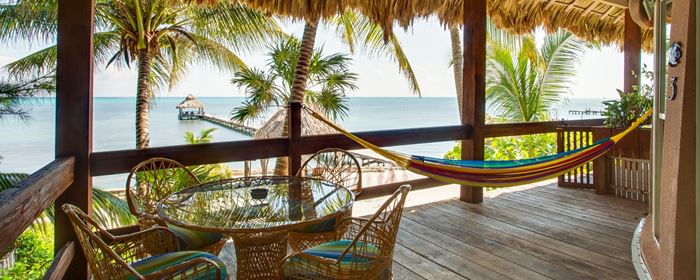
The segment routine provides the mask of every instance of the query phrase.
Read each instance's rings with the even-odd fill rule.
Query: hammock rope
[[[531,183],[557,177],[581,165],[598,158],[613,148],[615,144],[639,126],[652,114],[652,110],[648,111],[625,130],[613,136],[599,140],[588,146],[560,153],[535,158],[520,160],[490,161],[466,160],[452,160],[421,156],[409,155],[384,149],[356,136],[328,120],[322,115],[307,107],[303,107],[310,115],[366,148],[390,160],[412,172],[449,183],[480,187],[508,187]]]

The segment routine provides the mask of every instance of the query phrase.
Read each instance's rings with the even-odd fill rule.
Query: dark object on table
[[[250,190],[251,197],[254,199],[264,199],[267,197],[268,193],[268,189],[264,188],[255,188]]]

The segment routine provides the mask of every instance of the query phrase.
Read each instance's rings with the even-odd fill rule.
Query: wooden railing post
[[[638,86],[640,81],[639,77],[641,68],[641,47],[642,43],[641,28],[633,19],[630,14],[629,10],[625,10],[624,25],[624,89],[625,93],[632,92],[636,86]]]
[[[611,172],[612,166],[609,162],[609,157],[607,156],[611,153],[607,153],[594,161],[593,166],[594,185],[596,194],[606,194],[610,193],[610,186],[609,173]],[[610,128],[602,127],[593,127],[593,142],[611,136],[612,132]]]
[[[484,158],[485,108],[485,75],[486,53],[486,0],[472,0],[463,2],[464,7],[463,20],[464,43],[463,64],[463,94],[462,98],[463,110],[461,114],[461,121],[463,125],[470,125],[474,128],[471,138],[461,142],[462,148],[461,159],[481,160]],[[462,186],[460,193],[460,200],[472,203],[479,203],[483,201],[483,188],[471,186]]]
[[[56,254],[70,242],[78,243],[75,233],[67,216],[60,210],[60,206],[67,203],[73,204],[87,213],[91,213],[91,194],[92,190],[89,158],[92,148],[93,60],[94,0],[60,0],[58,4],[58,40],[56,112],[56,124],[55,153],[56,157],[67,157],[71,156],[75,158],[74,177],[73,183],[55,200],[55,242],[54,246]],[[89,279],[88,266],[85,258],[81,250],[75,250],[75,256],[66,271],[63,279]]]
[[[289,138],[289,175],[295,175],[301,167],[301,158],[302,154],[301,139],[301,124],[302,108],[302,104],[298,102],[291,102],[289,110],[289,128],[288,132]]]

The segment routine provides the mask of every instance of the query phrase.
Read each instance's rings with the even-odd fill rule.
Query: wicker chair
[[[180,242],[180,246],[183,250],[204,251],[218,256],[226,241],[224,234],[194,231],[168,224],[157,216],[157,208],[158,202],[175,192],[200,183],[194,174],[179,162],[164,158],[153,158],[137,164],[131,171],[128,177],[126,187],[126,196],[130,211],[134,215],[139,219],[140,228],[144,230],[154,226],[166,227],[176,235]]]
[[[152,227],[142,231],[119,236],[114,236],[102,228],[86,214],[74,205],[64,204],[61,209],[68,215],[87,260],[94,279],[99,280],[134,279],[228,279],[225,264],[215,256],[205,252],[189,251],[179,251],[179,244],[171,232],[165,228],[159,227]]]
[[[285,258],[282,264],[286,279],[389,279],[393,277],[391,272],[395,242],[406,197],[412,187],[405,185],[399,188],[370,219],[350,218],[341,221],[341,225],[349,229],[342,240],[325,243],[306,250],[302,252],[295,253]]]
[[[318,152],[305,161],[296,176],[311,177],[321,179],[334,183],[351,191],[358,195],[362,189],[362,181],[361,166],[355,157],[346,151],[334,148],[329,148]],[[352,207],[335,218],[335,219],[303,227],[290,232],[289,239],[289,244],[293,251],[299,252],[326,242],[339,240],[347,229],[336,226],[339,221],[352,216]]]

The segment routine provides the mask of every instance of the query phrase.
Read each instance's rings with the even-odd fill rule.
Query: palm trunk
[[[460,113],[462,112],[463,104],[463,58],[460,34],[459,32],[459,28],[455,26],[450,26],[450,32],[452,53],[453,69],[455,86],[458,104],[458,108]]]
[[[273,174],[279,176],[284,176],[289,175],[289,170],[288,166],[289,162],[288,157],[280,157],[276,158],[276,160],[275,167],[273,173]],[[282,137],[287,137],[288,135],[288,121],[285,121],[283,125],[283,128]],[[287,114],[287,120],[289,119],[289,114]]]
[[[138,51],[138,69],[137,88],[136,111],[136,145],[137,149],[143,149],[148,147],[150,142],[149,129],[149,103],[151,95],[151,86],[150,82],[151,68],[151,56],[148,49],[142,49]]]
[[[301,43],[299,55],[295,68],[295,72],[290,96],[290,103],[292,102],[303,103],[309,72],[310,63],[314,47],[317,28],[317,21],[307,21],[304,31]],[[277,175],[288,175],[288,157],[282,157],[277,159],[274,174]],[[288,111],[287,120],[284,124],[283,129],[283,136],[289,136],[289,120],[290,114]]]
[[[291,92],[291,102],[303,102],[309,73],[309,69],[314,46],[317,28],[317,21],[306,23],[300,47],[299,57],[297,61]]]

